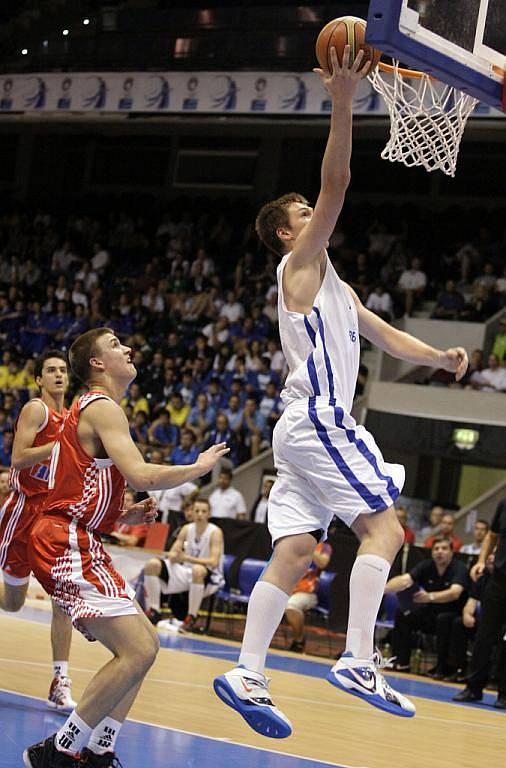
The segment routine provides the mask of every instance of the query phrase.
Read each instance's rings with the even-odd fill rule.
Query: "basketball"
[[[344,16],[335,19],[327,23],[319,33],[316,43],[316,56],[321,67],[326,72],[331,72],[330,47],[335,47],[338,60],[341,65],[345,46],[349,43],[351,47],[350,58],[350,66],[361,48],[364,53],[361,70],[368,61],[371,61],[371,67],[368,74],[377,67],[382,52],[367,45],[365,41],[366,22],[358,17]]]

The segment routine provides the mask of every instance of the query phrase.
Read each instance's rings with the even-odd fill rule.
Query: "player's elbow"
[[[23,456],[22,452],[13,451],[11,458],[11,468],[18,470],[25,468],[26,464],[23,460]]]

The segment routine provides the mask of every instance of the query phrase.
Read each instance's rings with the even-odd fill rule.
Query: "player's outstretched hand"
[[[126,510],[120,515],[119,522],[128,525],[150,524],[154,522],[156,519],[158,511],[155,499],[149,496],[148,498],[131,506],[128,510]]]
[[[368,62],[361,68],[364,55],[364,51],[360,49],[354,61],[350,66],[351,50],[350,45],[346,45],[344,49],[342,60],[342,64],[339,63],[335,47],[330,48],[330,58],[332,66],[332,72],[328,73],[318,67],[312,70],[321,77],[324,86],[331,96],[341,101],[344,98],[352,99],[355,91],[359,82],[362,78],[366,77],[370,69],[370,62]]]
[[[200,471],[200,475],[204,475],[211,471],[219,459],[228,454],[230,450],[227,446],[225,442],[223,442],[210,447],[210,448],[200,454],[197,460],[196,465]]]
[[[441,361],[441,367],[445,370],[454,373],[456,381],[460,381],[467,371],[468,365],[468,357],[465,349],[458,347],[456,348],[450,348],[443,353]]]

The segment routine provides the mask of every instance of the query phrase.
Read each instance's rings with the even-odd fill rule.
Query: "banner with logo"
[[[115,73],[56,73],[13,75],[0,75],[0,113],[19,112],[122,112],[275,114],[279,115],[296,113],[310,115],[329,114],[331,103],[318,75],[311,73],[235,72],[171,73]],[[388,112],[381,96],[373,89],[367,79],[360,83],[354,102],[354,113],[366,115],[384,115]],[[486,105],[479,104],[473,116],[505,116]]]

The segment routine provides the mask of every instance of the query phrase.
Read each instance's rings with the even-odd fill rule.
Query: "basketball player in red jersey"
[[[137,490],[169,489],[207,474],[228,450],[223,442],[200,454],[195,464],[169,467],[146,463],[131,438],[127,418],[118,403],[136,374],[129,348],[123,345],[109,328],[97,328],[89,331],[76,339],[68,352],[71,369],[89,388],[75,403],[67,415],[52,452],[49,477],[49,493],[43,514],[33,527],[29,547],[30,563],[36,577],[51,596],[71,617],[73,625],[89,638],[99,640],[114,656],[91,680],[77,707],[59,731],[44,741],[25,750],[23,757],[26,768],[62,768],[78,766],[101,768],[118,765],[114,750],[117,735],[145,676],[155,659],[159,646],[157,633],[133,598],[133,591],[115,570],[100,541],[100,532],[110,533],[119,517],[127,524],[151,523],[156,515],[154,500],[148,499],[122,514],[121,507],[125,483]]]
[[[0,567],[3,573],[3,582],[0,586],[0,606],[4,611],[19,611],[25,602],[31,569],[28,562],[27,549],[29,534],[47,496],[50,454],[65,414],[64,398],[68,385],[68,374],[66,358],[60,351],[49,351],[38,358],[35,365],[35,380],[41,391],[40,397],[34,398],[24,405],[16,422],[10,474],[10,493],[0,508]],[[71,696],[71,682],[68,676],[68,665],[72,628],[70,620],[52,601],[51,638],[54,674],[48,697],[48,707],[70,712],[76,706]]]

